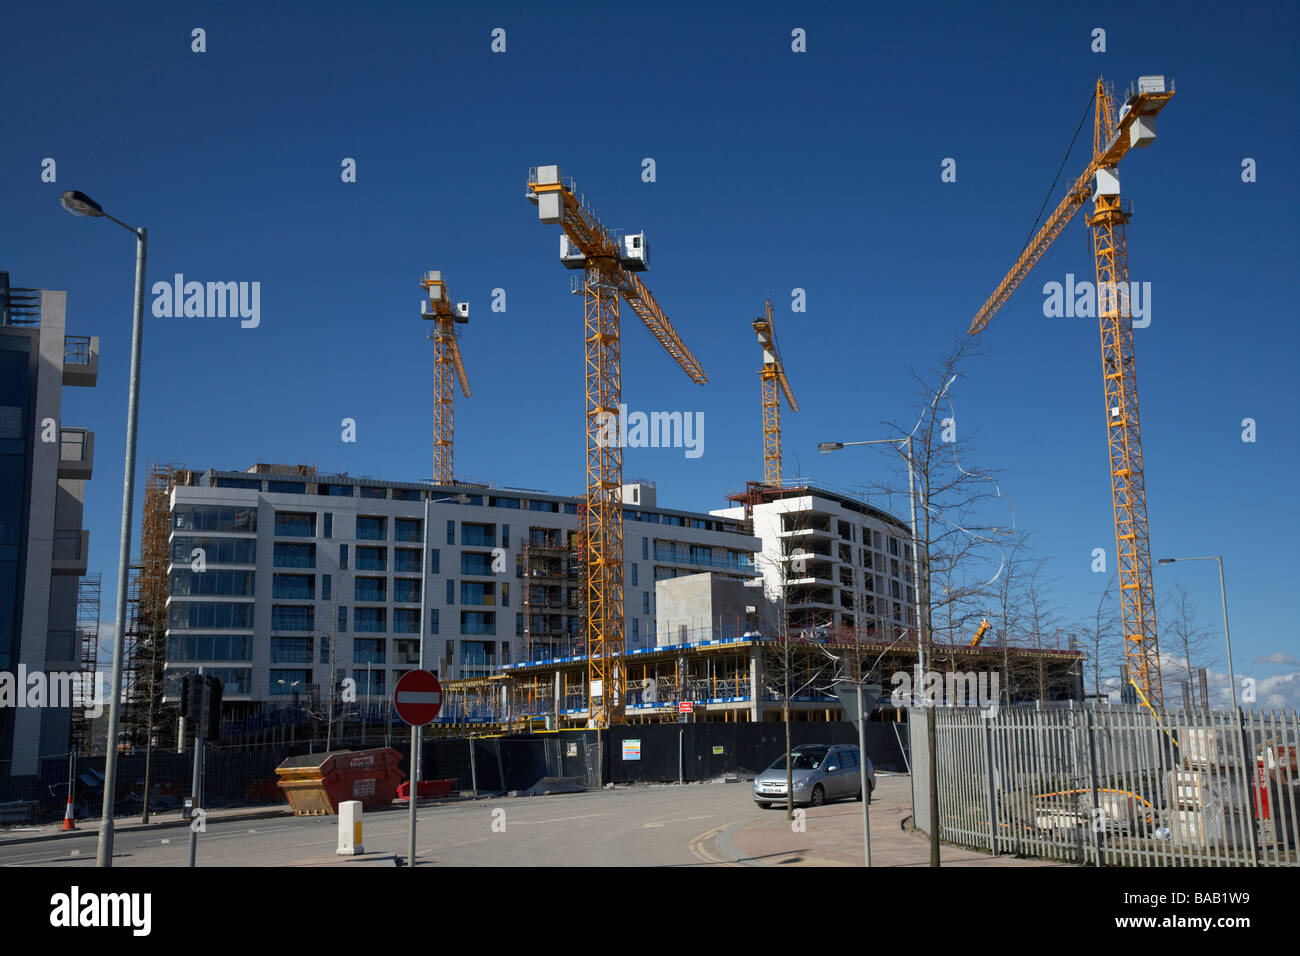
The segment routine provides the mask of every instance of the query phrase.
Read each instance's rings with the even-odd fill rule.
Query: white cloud
[[[1252,663],[1267,664],[1274,664],[1294,666],[1300,666],[1300,660],[1291,655],[1280,652],[1274,653],[1257,659]]]

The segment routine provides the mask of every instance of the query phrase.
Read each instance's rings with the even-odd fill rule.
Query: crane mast
[[[1163,76],[1142,76],[1118,113],[1109,87],[1100,77],[1096,85],[1092,160],[973,319],[969,334],[978,334],[1005,303],[1077,211],[1092,197],[1095,206],[1087,219],[1093,238],[1109,460],[1127,673],[1156,708],[1163,705],[1141,446],[1125,226],[1130,216],[1120,198],[1118,164],[1130,149],[1149,146],[1155,137],[1155,117],[1175,93]]]
[[[434,342],[434,443],[433,480],[439,484],[450,484],[454,481],[453,458],[454,436],[454,376],[466,398],[472,397],[459,348],[456,324],[469,322],[469,303],[451,303],[440,271],[432,270],[425,273],[420,283],[428,298],[421,303],[421,314],[423,319],[433,322],[433,330],[426,336]]]
[[[760,370],[762,405],[764,466],[764,484],[779,487],[782,481],[781,418],[781,394],[783,394],[792,411],[798,412],[798,406],[787,378],[776,341],[771,299],[766,301],[764,317],[753,319],[753,327],[763,351],[763,364]]]
[[[584,272],[577,292],[583,296],[585,360],[586,432],[586,510],[588,725],[603,728],[623,718],[626,676],[618,664],[624,650],[622,447],[617,437],[621,390],[620,298],[625,299],[654,336],[695,383],[708,382],[700,364],[684,343],[654,298],[635,273],[648,267],[648,252],[643,234],[624,236],[609,232],[569,180],[562,180],[558,166],[540,166],[530,170],[526,197],[537,206],[540,222],[562,226],[561,261],[566,267]]]

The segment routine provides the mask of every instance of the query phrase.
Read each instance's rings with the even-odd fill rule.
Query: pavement
[[[760,812],[758,818],[733,827],[719,828],[702,842],[701,850],[718,864],[753,866],[864,866],[863,803],[853,800],[841,801],[815,808],[804,808],[803,820],[788,821],[784,804]],[[905,775],[880,775],[869,807],[873,867],[928,867],[930,857],[929,836],[904,826],[911,816],[910,778]],[[1049,861],[997,856],[941,842],[940,854],[941,866],[1048,866],[1067,865]]]

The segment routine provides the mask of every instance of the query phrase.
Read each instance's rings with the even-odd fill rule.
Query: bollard
[[[360,855],[364,853],[362,834],[362,820],[363,812],[361,800],[343,801],[339,806],[339,823],[337,855]]]

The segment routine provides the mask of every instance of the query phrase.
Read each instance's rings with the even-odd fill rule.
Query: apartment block
[[[65,386],[94,387],[97,379],[99,339],[65,334],[66,293],[10,286],[8,273],[0,271],[0,671],[15,673],[22,667],[27,673],[74,672],[82,668],[78,626],[78,583],[87,570],[88,532],[82,527],[85,483],[93,474],[94,432],[62,423],[62,390]],[[38,755],[67,752],[71,727],[71,710],[67,707],[0,707],[0,760],[12,760],[12,774],[35,773]]]
[[[580,611],[581,570],[570,558],[553,568],[539,563],[576,548],[582,499],[528,490],[465,484],[442,486],[317,473],[309,467],[258,465],[246,471],[192,472],[172,489],[165,696],[178,696],[177,678],[201,665],[224,681],[224,700],[254,704],[297,693],[318,694],[333,681],[353,678],[361,698],[386,698],[400,674],[418,665],[420,640],[426,640],[425,665],[446,680],[490,676],[512,663],[553,656],[581,641]],[[731,518],[657,507],[653,485],[639,481],[624,489],[625,637],[628,648],[655,645],[655,581],[715,568],[739,579],[758,577],[752,558],[760,543]],[[427,551],[423,548],[425,499],[431,503]],[[422,591],[428,596],[428,621],[420,621]]]
[[[862,637],[892,640],[903,630],[916,627],[916,600],[910,527],[905,522],[850,496],[811,486],[782,487],[752,486],[746,493],[731,497],[737,506],[712,512],[716,516],[735,521],[751,520],[753,533],[763,542],[758,562],[770,608],[785,608],[792,631],[857,631]]]

